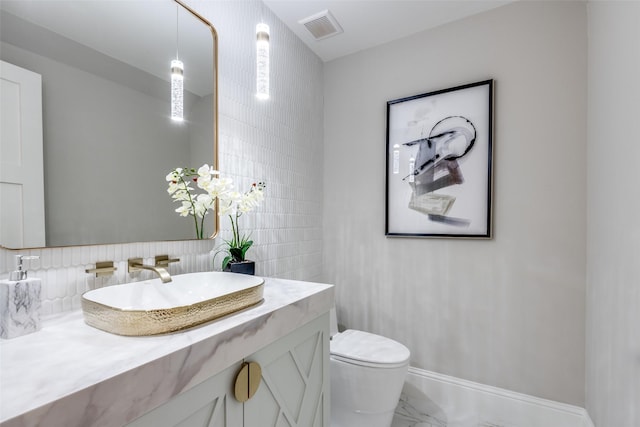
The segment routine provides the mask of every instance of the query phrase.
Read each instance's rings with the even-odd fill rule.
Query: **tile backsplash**
[[[40,259],[24,261],[30,277],[42,278],[42,315],[49,315],[80,308],[80,296],[86,291],[110,285],[154,278],[154,273],[147,271],[131,274],[127,274],[127,258],[143,257],[145,263],[153,265],[155,255],[166,254],[180,258],[180,262],[171,264],[169,270],[171,274],[211,270],[212,256],[208,253],[213,246],[212,241],[178,241],[174,242],[159,242],[82,246],[20,250],[3,250],[0,259],[0,270],[4,272],[14,270],[15,254],[38,255]],[[95,274],[86,273],[85,270],[93,268],[98,261],[114,261],[114,265],[117,269],[113,275],[95,278]]]

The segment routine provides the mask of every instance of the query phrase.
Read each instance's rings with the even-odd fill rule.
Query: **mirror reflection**
[[[2,63],[2,131],[0,147],[0,194],[2,222],[0,245],[12,248],[195,239],[192,221],[178,215],[167,191],[165,176],[176,167],[198,167],[204,163],[215,164],[215,50],[214,30],[184,7],[171,0],[83,1],[3,0],[0,4],[0,59]],[[32,137],[35,122],[34,111],[25,111],[24,105],[38,105],[37,101],[22,99],[30,80],[33,73],[41,76],[41,149],[43,166],[38,166],[37,147],[27,154],[25,135]],[[184,122],[171,120],[170,62],[178,58],[184,65]],[[41,181],[41,205],[25,203],[34,186],[31,181]],[[206,231],[208,236],[215,232],[214,219],[210,219]]]

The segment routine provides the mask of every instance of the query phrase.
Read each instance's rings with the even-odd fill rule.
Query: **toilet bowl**
[[[341,333],[332,327],[332,336],[330,345],[331,411],[331,427],[390,427],[408,369],[410,352],[404,345],[385,337],[357,330],[347,330]]]

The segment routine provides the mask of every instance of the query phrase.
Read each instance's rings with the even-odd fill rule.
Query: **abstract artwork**
[[[479,82],[387,102],[386,236],[491,238],[493,80]]]

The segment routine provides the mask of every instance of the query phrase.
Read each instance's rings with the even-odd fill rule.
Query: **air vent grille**
[[[306,18],[299,21],[300,24],[303,24],[316,40],[321,40],[342,33],[343,29],[332,14],[327,9],[321,12]]]

